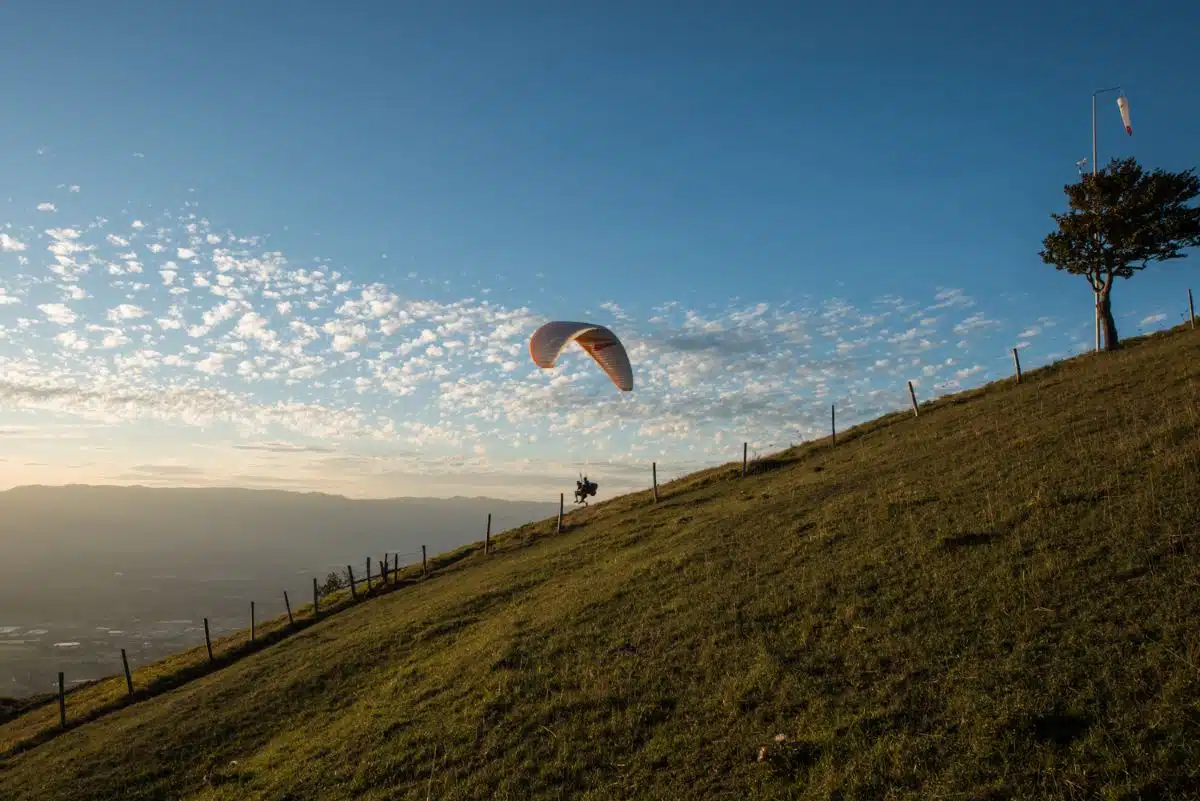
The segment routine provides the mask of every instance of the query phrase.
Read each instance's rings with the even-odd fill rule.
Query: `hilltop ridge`
[[[737,464],[718,466],[665,484],[655,504],[647,488],[573,512],[560,535],[552,518],[520,526],[494,539],[490,555],[474,543],[440,557],[427,578],[411,573],[395,591],[358,603],[182,685],[0,759],[0,795],[7,799],[302,799],[799,798],[1144,799],[1195,798],[1200,774],[1200,481],[1200,336],[1185,327],[1125,342],[1118,353],[1077,357],[1007,380],[902,411],[756,461],[744,479]],[[0,753],[28,729],[36,711],[0,726]]]

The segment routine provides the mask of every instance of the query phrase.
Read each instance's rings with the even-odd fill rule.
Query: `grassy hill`
[[[500,537],[489,556],[474,546],[442,558],[431,573],[364,602],[339,601],[339,610],[203,675],[2,758],[0,796],[5,799],[456,799],[781,798],[1143,799],[1200,798],[1200,368],[1200,333],[1179,330],[1126,343],[1119,353],[1083,357],[990,386],[890,416],[759,461],[746,479],[730,464],[664,486],[657,504],[643,491],[570,514],[568,531],[555,535],[553,520],[524,526]],[[56,704],[0,725],[0,752],[43,728],[36,716],[57,724]]]

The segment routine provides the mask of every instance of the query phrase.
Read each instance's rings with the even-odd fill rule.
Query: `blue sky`
[[[908,378],[928,397],[1008,375],[1014,345],[1030,366],[1087,349],[1093,333],[1086,283],[1042,265],[1036,253],[1081,158],[1090,155],[1091,91],[1122,83],[1130,99],[1135,136],[1124,135],[1112,93],[1100,97],[1100,160],[1135,154],[1145,165],[1181,169],[1196,165],[1195,57],[1170,43],[1200,24],[1194,4],[963,4],[379,3],[25,4],[0,9],[0,66],[10,78],[0,92],[0,372],[0,485],[77,481],[278,486],[365,495],[458,494],[553,497],[584,464],[609,487],[642,486],[650,459],[667,475],[737,456],[743,439],[762,451],[824,433],[831,401],[846,425],[904,405]],[[620,396],[579,352],[548,372],[531,365],[524,343],[540,321],[583,318],[614,327],[635,356],[636,392]],[[1179,323],[1196,269],[1191,259],[1152,269],[1119,286],[1114,300],[1122,335]]]

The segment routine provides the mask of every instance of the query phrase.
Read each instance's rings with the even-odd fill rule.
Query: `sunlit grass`
[[[336,613],[211,671],[187,671],[207,659],[203,646],[135,673],[137,687],[180,673],[190,681],[121,709],[124,677],[73,693],[68,710],[112,710],[7,758],[0,766],[0,797],[7,799],[293,799],[790,798],[1159,799],[1196,797],[1200,763],[1200,334],[1180,330],[1126,343],[1125,349],[1028,372],[1021,386],[1005,381],[884,418],[759,461],[743,481],[738,461],[664,484],[657,505],[646,490],[570,513],[562,536],[549,519],[495,537],[490,557],[476,544],[430,559],[430,578],[410,566],[403,586],[360,604],[340,600]],[[0,749],[58,727],[56,703],[0,726]],[[223,654],[244,646],[245,632],[219,640]],[[286,618],[261,624],[264,638]]]

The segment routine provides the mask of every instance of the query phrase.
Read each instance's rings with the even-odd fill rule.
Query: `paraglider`
[[[598,483],[589,481],[585,475],[577,482],[575,493],[575,503],[587,505],[587,498],[595,496],[598,489]]]
[[[551,321],[538,328],[529,339],[529,351],[534,364],[543,369],[553,368],[559,356],[569,343],[576,342],[601,368],[612,383],[622,392],[630,392],[633,388],[633,373],[627,351],[615,333],[603,326],[591,323],[570,321]],[[576,504],[587,505],[587,498],[596,496],[599,485],[582,474],[576,484],[574,496]]]
[[[542,326],[534,332],[529,342],[529,349],[532,360],[539,367],[545,369],[552,368],[564,348],[573,341],[579,344],[586,353],[592,357],[618,389],[625,392],[633,390],[632,368],[625,348],[616,335],[606,327],[589,323],[566,321],[552,321]]]

